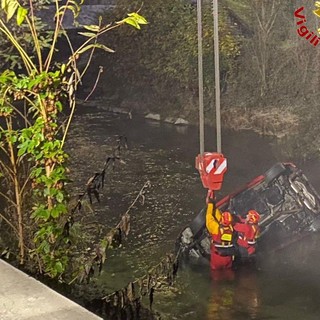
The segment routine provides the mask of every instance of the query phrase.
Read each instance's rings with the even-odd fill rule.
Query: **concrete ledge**
[[[0,320],[41,320],[95,320],[102,319],[79,305],[56,292],[40,282],[0,259]]]

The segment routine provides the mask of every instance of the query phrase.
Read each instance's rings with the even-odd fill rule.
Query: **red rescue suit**
[[[212,203],[208,203],[207,207],[206,216],[206,226],[212,237],[211,250],[211,257],[210,264],[212,270],[226,269],[230,269],[232,267],[233,257],[233,251],[234,249],[232,241],[233,233],[233,229],[231,224],[228,226],[224,226],[220,225],[221,217],[221,213],[219,209],[214,207],[216,206]]]
[[[241,219],[241,223],[236,223],[234,226],[234,230],[238,232],[238,236],[237,243],[241,248],[245,248],[249,256],[255,253],[256,249],[256,240],[258,236],[259,232],[259,228],[258,224],[254,224],[250,223],[245,219]]]

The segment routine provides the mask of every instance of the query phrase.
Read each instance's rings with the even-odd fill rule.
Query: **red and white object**
[[[208,189],[211,195],[210,197],[213,197],[213,191],[221,189],[224,177],[227,170],[227,159],[221,153],[211,152],[206,152],[202,154],[199,154],[196,158],[196,165],[195,163],[196,168],[199,171],[203,186]]]

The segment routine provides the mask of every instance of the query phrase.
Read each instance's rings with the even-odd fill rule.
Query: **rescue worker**
[[[232,267],[233,258],[234,256],[233,233],[232,220],[232,216],[230,212],[225,212],[221,213],[219,209],[215,207],[215,203],[212,201],[207,204],[206,219],[206,226],[208,230],[212,237],[211,250],[211,256],[210,265],[212,270],[229,269]]]
[[[251,256],[255,253],[256,249],[256,241],[258,237],[259,233],[259,228],[258,223],[260,219],[260,216],[258,212],[254,210],[249,210],[247,214],[245,219],[240,218],[240,222],[235,223],[234,230],[238,232],[237,242],[239,253],[241,257],[246,258]]]

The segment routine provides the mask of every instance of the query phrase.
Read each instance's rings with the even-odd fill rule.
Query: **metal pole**
[[[217,152],[221,153],[221,123],[220,102],[220,81],[219,60],[219,45],[218,24],[218,0],[213,0],[213,9],[214,31],[214,56],[215,78],[215,82],[216,104],[216,119],[217,141]]]
[[[202,42],[202,19],[201,0],[197,0],[197,15],[198,37],[198,75],[199,97],[199,127],[200,133],[199,131],[200,137],[200,154],[204,154],[204,116],[203,95],[203,63]]]

